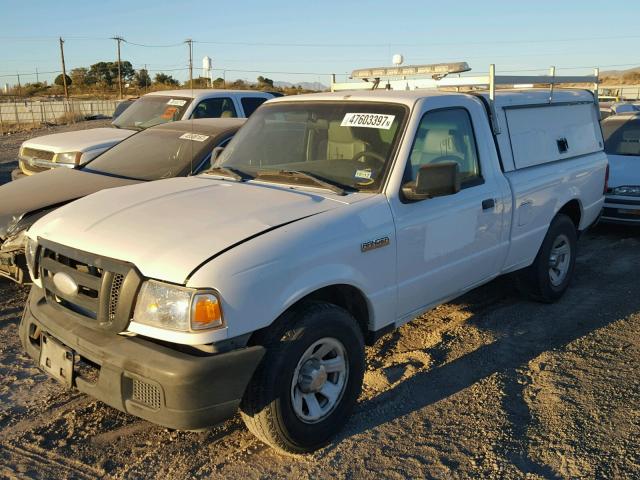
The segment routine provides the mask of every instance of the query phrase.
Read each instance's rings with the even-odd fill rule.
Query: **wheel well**
[[[364,295],[358,288],[345,284],[338,284],[322,288],[311,293],[299,300],[296,304],[308,300],[322,301],[336,305],[345,309],[355,318],[358,323],[365,338],[367,337],[369,329],[369,311],[366,299]]]
[[[581,209],[578,200],[573,199],[564,205],[558,212],[558,214],[565,214],[571,219],[575,226],[578,231],[580,223],[581,217]]]
[[[345,309],[355,318],[361,330],[367,344],[372,344],[376,338],[369,329],[369,311],[366,299],[363,293],[357,288],[347,284],[337,284],[321,288],[308,294],[296,302],[286,310],[289,311],[302,303],[306,301],[320,301],[333,304]],[[253,345],[260,344],[264,337],[274,324],[272,324],[253,332],[246,341],[248,345]]]

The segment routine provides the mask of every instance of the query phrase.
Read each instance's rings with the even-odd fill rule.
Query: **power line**
[[[183,46],[184,42],[177,43],[173,44],[157,45],[142,44],[124,40],[125,43],[136,46],[150,48],[167,48]]]

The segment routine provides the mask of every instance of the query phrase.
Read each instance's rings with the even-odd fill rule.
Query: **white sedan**
[[[602,121],[602,127],[605,144],[605,151],[608,157],[610,168],[609,187],[606,194],[602,220],[608,222],[640,225],[640,111],[623,113],[611,116]]]

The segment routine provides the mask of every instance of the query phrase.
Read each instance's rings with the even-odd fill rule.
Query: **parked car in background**
[[[616,114],[634,112],[640,112],[640,103],[627,101],[628,102],[617,102],[611,105],[610,107],[612,114]]]
[[[116,106],[112,115],[112,119],[114,120],[118,117],[128,108],[139,98],[137,97],[120,101]]]
[[[610,168],[609,186],[606,196],[602,217],[602,221],[609,222],[640,225],[640,111],[632,111],[611,116],[601,122],[605,144],[605,151],[608,157]]]
[[[158,124],[187,119],[248,117],[265,101],[275,97],[271,93],[247,90],[186,89],[154,92],[145,95],[135,101],[112,122],[112,127],[107,127],[60,133],[33,138],[24,142],[19,151],[19,168],[12,172],[12,180],[53,168],[60,167],[72,168],[86,163],[107,149],[136,132]]]
[[[204,119],[189,121],[179,121],[154,127],[131,136],[77,169],[55,169],[0,186],[0,275],[23,284],[28,278],[24,260],[25,232],[36,220],[64,204],[103,189],[168,178],[197,174],[209,168],[212,150],[226,145],[246,119]]]
[[[27,262],[34,282],[19,329],[24,349],[47,374],[118,409],[168,427],[189,430],[209,427],[239,411],[251,433],[280,451],[299,453],[319,448],[344,426],[361,391],[365,366],[364,346],[435,306],[504,274],[517,272],[524,291],[544,302],[558,301],[570,284],[576,259],[577,236],[596,220],[602,208],[607,165],[593,92],[542,88],[526,90],[495,89],[495,85],[562,82],[564,77],[479,77],[471,85],[489,85],[489,91],[469,94],[431,90],[406,90],[407,80],[398,81],[399,91],[370,90],[385,85],[377,68],[362,90],[287,97],[269,101],[252,116],[206,174],[104,191],[62,207],[37,221],[28,231]],[[425,83],[459,87],[466,78],[443,79],[446,65],[402,67],[428,73]],[[595,83],[595,77],[567,77],[564,83]]]

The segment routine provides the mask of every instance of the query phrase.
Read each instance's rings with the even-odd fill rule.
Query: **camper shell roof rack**
[[[551,67],[548,75],[495,75],[495,64],[490,64],[488,75],[450,77],[449,74],[457,74],[471,70],[465,61],[452,63],[411,66],[385,67],[354,70],[350,78],[363,80],[363,82],[350,82],[340,83],[332,82],[331,91],[364,90],[401,90],[455,88],[457,92],[464,88],[471,91],[480,89],[489,91],[489,106],[495,134],[499,132],[495,118],[495,93],[497,88],[521,88],[525,86],[530,87],[534,85],[549,85],[549,103],[553,100],[554,87],[560,85],[571,86],[576,84],[589,85],[597,105],[598,95],[599,69],[595,67],[593,75],[575,76],[559,76],[555,74],[555,67]]]

